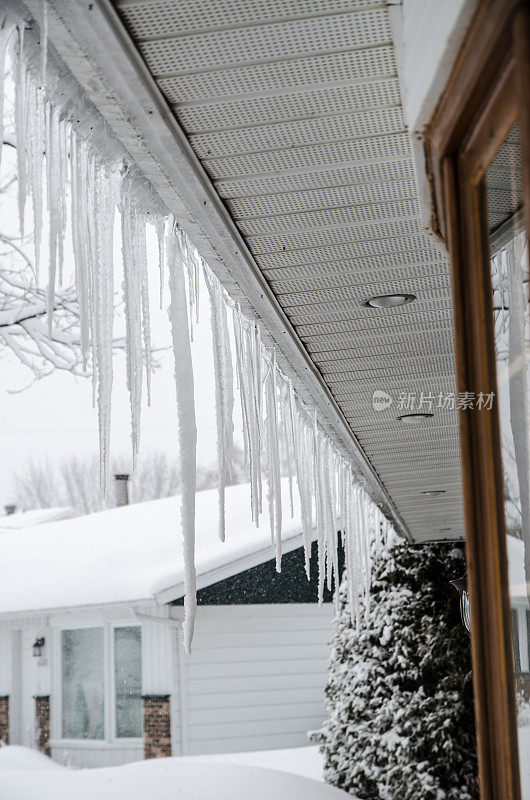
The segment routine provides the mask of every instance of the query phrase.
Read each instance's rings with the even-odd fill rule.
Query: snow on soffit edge
[[[325,429],[353,465],[358,479],[372,499],[392,522],[399,534],[411,542],[412,538],[391,498],[361,447],[331,393],[267,284],[232,220],[155,83],[109,0],[96,0],[92,3],[73,2],[69,0],[46,0],[49,22],[49,41],[135,162],[232,297],[248,315],[261,322],[263,334],[278,351],[280,366],[293,383],[303,400],[319,409]],[[39,24],[43,18],[43,0],[24,0],[20,3]]]

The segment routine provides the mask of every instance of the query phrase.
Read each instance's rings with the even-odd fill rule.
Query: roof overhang
[[[351,459],[367,489],[403,536],[422,542],[463,537],[456,410],[443,411],[432,424],[410,431],[393,414],[378,414],[371,404],[372,392],[381,387],[397,401],[398,392],[447,392],[454,387],[449,271],[445,258],[422,232],[415,188],[411,197],[391,198],[397,175],[414,187],[410,139],[399,119],[399,91],[385,3],[356,0],[315,14],[305,2],[294,8],[276,1],[275,44],[277,51],[262,68],[279,101],[285,89],[280,66],[297,58],[325,75],[331,59],[343,56],[358,67],[360,77],[325,79],[308,89],[308,102],[343,90],[365,92],[368,86],[391,94],[374,110],[329,111],[332,123],[343,125],[329,151],[325,136],[312,149],[317,175],[322,175],[322,165],[335,158],[335,169],[366,174],[364,181],[323,188],[316,216],[307,204],[315,194],[309,169],[296,166],[299,152],[307,156],[303,130],[312,129],[313,119],[293,120],[294,166],[278,170],[278,163],[290,163],[289,149],[262,147],[264,153],[227,152],[223,168],[203,148],[218,135],[214,132],[201,137],[183,129],[185,120],[166,83],[164,98],[154,64],[158,53],[169,52],[171,35],[161,25],[150,35],[148,49],[132,25],[130,36],[109,0],[90,3],[53,0],[49,5],[51,40],[57,51],[233,298],[258,317],[281,354],[281,365],[305,398],[315,402],[329,431]],[[205,4],[122,1],[117,10],[149,15],[156,10],[194,20],[194,48],[202,36],[214,36],[220,56],[228,51],[234,29],[259,42],[268,23],[250,18],[257,10],[249,3],[241,22],[213,25]],[[252,178],[269,184],[277,179],[302,188],[276,196],[284,212],[248,215],[241,200],[230,198],[228,174],[238,175],[247,163],[252,167]],[[246,67],[211,66],[182,69],[180,84],[200,73],[202,82],[222,80],[230,73],[232,100],[253,103],[261,91],[245,93]],[[411,288],[419,299],[415,307],[385,316],[370,316],[360,302],[366,295],[386,293],[387,289]],[[295,47],[304,49],[304,38],[329,35],[329,51],[287,52],[290,35]],[[421,490],[444,486],[445,496],[427,501]],[[299,251],[308,261],[300,279],[293,278]],[[43,5],[37,0],[25,0],[29,10],[39,21]],[[356,200],[329,203],[330,188]],[[311,210],[299,214],[288,203],[295,200]],[[221,14],[230,14],[227,3],[213,3]],[[247,62],[260,63],[259,54],[248,53]],[[201,111],[201,99],[186,106]],[[220,130],[221,148],[229,147]],[[366,255],[354,256],[357,245]],[[236,140],[246,135],[238,128]],[[341,42],[332,38],[340,30]]]

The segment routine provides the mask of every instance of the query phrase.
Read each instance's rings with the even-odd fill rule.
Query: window
[[[89,739],[104,739],[104,680],[103,657],[103,628],[87,628],[76,630],[62,630],[62,718],[63,734],[64,738]]]
[[[141,692],[141,626],[97,627],[62,630],[60,640],[61,667],[60,672],[60,693],[62,705],[61,726],[61,737],[68,739],[109,740],[116,738],[141,738],[143,734],[143,722]]]
[[[141,629],[137,627],[122,627],[114,629],[115,686],[116,737],[141,737],[143,732],[142,704],[141,695]]]
[[[452,270],[458,392],[471,392],[475,398],[493,397],[490,409],[478,406],[459,413],[471,624],[471,637],[481,800],[528,800],[530,785],[524,783],[530,774],[530,760],[515,702],[515,666],[524,670],[527,650],[525,626],[521,617],[512,637],[509,610],[527,597],[530,573],[530,505],[528,445],[528,393],[530,317],[527,246],[530,229],[530,47],[530,6],[521,0],[485,0],[478,4],[445,87],[427,128],[427,146],[435,208],[435,227],[448,246]],[[510,644],[517,645],[514,660]]]

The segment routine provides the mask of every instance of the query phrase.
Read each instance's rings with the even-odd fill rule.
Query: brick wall
[[[170,695],[147,695],[143,697],[144,719],[144,757],[147,759],[171,756]]]
[[[9,744],[9,696],[0,696],[0,743]]]
[[[37,732],[37,749],[49,757],[51,754],[49,741],[50,739],[50,700],[49,696],[35,696],[35,713]]]

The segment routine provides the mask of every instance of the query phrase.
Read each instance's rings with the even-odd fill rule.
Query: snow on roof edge
[[[19,530],[5,531],[0,535],[0,559],[4,568],[3,590],[0,594],[0,616],[8,617],[123,604],[153,602],[162,604],[183,595],[182,535],[180,529],[180,504],[178,496],[121,507],[58,522],[52,522]],[[216,489],[200,492],[197,504],[196,529],[196,560],[199,589],[273,558],[268,520],[263,517],[258,529],[252,521],[249,506],[249,485],[243,484],[227,487],[227,542],[220,542],[218,535],[218,494]],[[303,544],[298,496],[294,496],[295,514],[291,519],[287,480],[282,480],[282,505],[284,512],[282,544],[285,553]]]

